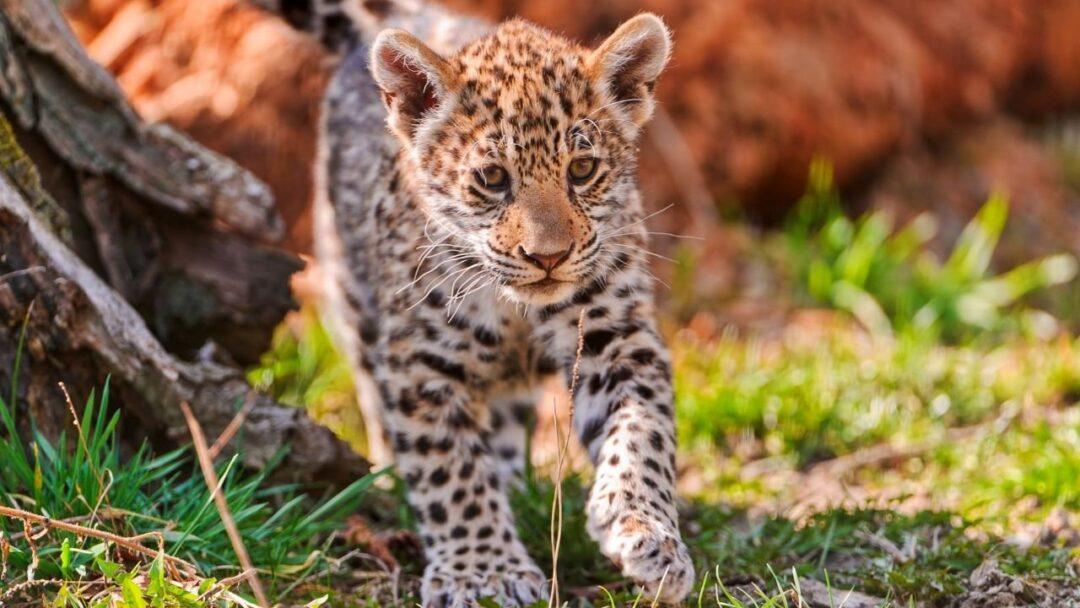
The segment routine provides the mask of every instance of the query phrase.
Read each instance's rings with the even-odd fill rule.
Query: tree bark
[[[111,76],[86,56],[51,0],[0,0],[0,297],[0,389],[17,386],[19,400],[45,432],[60,430],[70,417],[56,383],[63,380],[71,390],[89,390],[111,376],[112,395],[140,435],[168,442],[187,441],[179,402],[189,402],[209,434],[221,432],[250,392],[239,365],[255,361],[268,345],[274,327],[293,305],[287,279],[303,265],[293,256],[269,247],[284,233],[268,187],[230,160],[209,151],[167,126],[146,124],[137,117]],[[309,421],[301,410],[281,407],[265,396],[256,396],[240,437],[245,464],[260,467],[289,442],[292,446],[281,469],[297,478],[328,477],[341,481],[366,472],[366,464],[326,430]],[[19,351],[24,359],[16,378],[12,374]],[[25,345],[18,339],[25,326]]]

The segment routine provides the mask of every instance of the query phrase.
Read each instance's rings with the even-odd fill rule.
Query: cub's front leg
[[[407,482],[409,501],[419,523],[427,562],[421,589],[423,606],[467,606],[486,596],[505,606],[522,606],[546,598],[547,579],[527,554],[518,537],[505,492],[501,466],[491,446],[491,418],[485,402],[490,382],[487,366],[479,355],[487,347],[470,343],[472,331],[463,320],[450,327],[443,318],[411,320],[400,327],[425,327],[427,332],[391,331],[376,369],[383,405],[383,418],[393,447],[398,472]]]
[[[574,425],[595,466],[595,480],[587,504],[588,532],[599,544],[602,552],[622,569],[623,574],[641,586],[645,592],[666,602],[680,601],[690,590],[694,581],[694,569],[679,532],[675,496],[675,438],[669,356],[655,328],[650,302],[620,299],[613,295],[599,297],[584,308],[583,343],[574,394]],[[576,328],[568,332],[581,310],[568,309],[562,316],[554,340],[576,340]]]

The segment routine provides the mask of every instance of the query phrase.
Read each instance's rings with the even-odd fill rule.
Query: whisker
[[[622,231],[641,224],[649,219],[667,211],[673,208],[675,204],[670,204],[635,221],[625,225],[614,228],[613,230],[605,233],[601,233],[602,236],[609,236],[614,232]]]
[[[654,252],[644,248],[632,245],[620,243],[608,243],[608,246],[642,254],[664,260],[672,263],[676,263],[676,260],[667,256]]]
[[[427,299],[430,294],[452,277],[458,276],[467,271],[480,265],[480,261],[476,263],[448,274],[438,281],[433,284],[429,288],[417,302],[410,306],[407,310],[411,310]]]
[[[609,238],[624,236],[638,235],[651,236],[661,236],[684,240],[704,241],[704,237],[659,231],[628,231],[626,232],[620,232],[606,233],[602,236]]]
[[[395,296],[415,285],[425,277],[438,270],[443,266],[451,262],[456,263],[467,259],[472,256],[472,252],[463,252],[442,260],[424,273],[414,277],[412,281],[394,292]],[[416,272],[419,273],[420,269],[419,267]]]

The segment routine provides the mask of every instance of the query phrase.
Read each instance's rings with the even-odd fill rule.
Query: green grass
[[[684,534],[700,574],[701,605],[742,607],[797,606],[807,580],[828,581],[838,601],[850,588],[882,598],[882,606],[907,606],[913,599],[935,607],[968,590],[971,572],[992,556],[1006,575],[1041,585],[1062,584],[1078,564],[1071,548],[1051,545],[1020,548],[1002,539],[1014,530],[1016,505],[1028,504],[1024,517],[1035,522],[1053,508],[1080,509],[1075,480],[1080,473],[1080,412],[1074,405],[1080,392],[1080,340],[1014,341],[995,346],[876,341],[849,327],[801,337],[794,325],[782,341],[725,339],[706,345],[683,337],[674,342],[685,478],[699,476],[708,480],[685,495]],[[0,469],[3,503],[63,519],[99,514],[90,523],[126,535],[164,529],[166,552],[198,564],[201,576],[210,581],[237,573],[236,561],[199,475],[185,450],[154,456],[143,450],[122,458],[115,444],[116,413],[109,413],[107,392],[87,403],[81,427],[56,446],[38,436],[30,450],[11,440],[0,442],[0,457],[15,465]],[[365,509],[373,526],[390,530],[411,527],[400,489],[387,493],[370,489],[332,501],[322,511],[296,487],[273,486],[224,462],[218,464],[230,505],[266,582],[294,603],[327,595],[327,605],[393,606],[388,594],[342,584],[372,565],[340,559],[353,549],[333,539],[346,514]],[[816,463],[875,445],[909,446],[930,440],[930,447],[903,461],[878,463],[859,469],[847,481],[872,492],[909,484],[927,489],[936,499],[928,508],[910,509],[900,495],[893,506],[816,509],[794,514],[769,475],[797,484]],[[38,575],[71,581],[49,595],[75,607],[90,580],[119,592],[135,584],[147,601],[170,596],[178,607],[198,592],[167,577],[155,588],[152,561],[99,559],[105,545],[71,535],[51,533],[39,541]],[[575,473],[564,484],[564,526],[559,569],[564,598],[585,592],[573,605],[631,605],[640,600],[584,533],[585,480]],[[511,496],[520,531],[531,553],[546,570],[550,567],[549,525],[554,488],[547,471],[530,469],[525,485]],[[399,605],[409,605],[421,565],[406,553]],[[8,561],[11,573],[24,573],[30,558],[26,546],[17,544]],[[981,430],[960,444],[948,440],[949,429],[972,425]],[[12,437],[13,409],[4,405],[4,437]],[[763,462],[777,470],[756,477],[745,472]],[[22,527],[4,521],[5,535],[17,534]],[[117,519],[103,517],[106,508],[125,514]]]
[[[796,285],[813,301],[847,311],[876,334],[913,333],[959,343],[987,333],[1032,331],[1031,311],[1025,309],[1023,299],[1030,294],[1071,282],[1078,270],[1075,256],[1064,253],[1028,262],[1001,274],[993,274],[992,258],[1008,219],[1008,203],[1004,194],[994,194],[964,228],[946,259],[940,261],[928,246],[937,229],[936,217],[926,212],[901,229],[894,230],[892,217],[884,211],[871,211],[854,221],[845,215],[833,183],[831,165],[820,159],[811,165],[808,190],[791,215],[783,235],[785,266],[793,271]]]
[[[903,444],[941,436],[948,428],[973,424],[997,415],[1003,404],[1030,401],[1050,406],[1075,401],[1080,393],[1080,340],[1064,339],[1050,343],[1021,342],[989,348],[953,347],[919,341],[877,341],[841,328],[824,328],[806,337],[766,342],[725,338],[708,345],[685,340],[676,346],[676,386],[680,436],[687,445],[706,442],[732,456],[741,450],[754,458],[773,457],[791,458],[798,467],[884,441]]]
[[[110,412],[108,385],[98,398],[91,394],[80,417],[81,423],[53,442],[36,432],[28,446],[18,438],[15,408],[0,397],[0,504],[128,537],[160,533],[161,546],[167,554],[193,563],[203,579],[216,579],[237,574],[237,559],[200,473],[187,450],[177,450],[153,457],[145,447],[124,455],[117,441],[118,412]],[[221,489],[262,579],[273,588],[282,588],[298,578],[316,576],[327,567],[334,534],[346,514],[356,511],[374,477],[364,478],[335,494],[316,500],[295,485],[272,484],[266,481],[274,466],[257,473],[240,471],[235,457],[218,464]],[[123,589],[129,577],[140,568],[153,579],[153,567],[120,552],[106,541],[66,532],[52,531],[36,544],[19,535],[3,558],[6,569],[5,587],[27,582],[31,578],[69,580],[80,584]],[[2,517],[0,529],[9,538],[24,532],[20,521]],[[147,546],[156,547],[151,536]]]
[[[948,605],[948,600],[967,591],[972,571],[992,557],[1004,574],[1021,580],[1066,584],[1075,578],[1075,563],[1068,549],[1041,547],[1020,549],[985,531],[975,522],[949,511],[919,511],[909,515],[886,509],[829,509],[798,520],[778,515],[752,517],[744,509],[726,507],[710,501],[694,500],[684,513],[684,535],[698,570],[703,606],[737,606],[796,605],[794,591],[800,579],[827,580],[835,591],[837,607],[846,592],[852,589],[881,598],[881,606],[902,606],[915,599],[929,606]],[[631,605],[637,598],[584,534],[584,519],[579,508],[586,491],[576,478],[566,484],[567,508],[559,571],[563,592],[599,585],[604,588],[593,592],[591,603],[598,605]],[[531,479],[513,501],[520,528],[532,554],[546,570],[550,561],[550,549],[546,546],[552,489],[548,480]],[[724,595],[734,587],[755,590],[750,597]],[[689,598],[688,605],[695,605],[696,597]]]
[[[1080,499],[1075,481],[1080,467],[1076,400],[1080,399],[1080,339],[1063,337],[1047,341],[1000,334],[950,345],[905,334],[889,339],[869,335],[840,316],[819,325],[790,325],[780,339],[728,337],[705,344],[683,334],[673,340],[685,495],[691,504],[684,514],[684,531],[704,585],[703,606],[797,606],[799,577],[830,581],[839,599],[851,588],[878,596],[886,606],[905,606],[914,600],[947,606],[949,596],[967,591],[972,571],[988,557],[997,559],[1003,572],[1020,580],[1050,585],[1066,581],[1078,564],[1071,548],[1060,546],[1034,546],[1023,550],[1003,540],[1021,524],[1039,522],[1055,508],[1077,510]],[[632,605],[637,598],[584,532],[585,478],[573,474],[564,485],[564,528],[559,570],[563,594],[590,589],[587,605]],[[883,444],[913,454],[860,467],[842,481],[884,498],[872,506],[808,509],[795,503],[791,488],[808,481],[814,465]],[[533,471],[512,502],[523,539],[539,565],[550,568],[549,525],[554,488],[546,471]],[[872,539],[882,539],[910,553],[901,561]],[[960,443],[950,438],[959,427],[971,430]],[[405,564],[412,576],[419,574],[419,564]]]
[[[800,522],[773,516],[749,523],[732,521],[736,518],[729,512],[709,513],[716,507],[702,506],[696,517],[702,519],[717,518],[708,531],[687,539],[705,564],[717,564],[713,571],[721,580],[734,581],[750,578],[760,585],[772,578],[772,572],[782,573],[781,580],[790,580],[790,574],[830,581],[837,590],[855,589],[900,604],[912,599],[936,605],[967,590],[970,573],[989,557],[997,558],[1003,572],[1016,576],[1065,581],[1071,577],[1068,552],[1061,550],[1020,551],[992,537],[972,539],[972,524],[948,512],[920,512],[908,516],[887,510],[826,510]]]

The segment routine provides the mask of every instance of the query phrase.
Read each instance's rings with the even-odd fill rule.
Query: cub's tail
[[[437,51],[447,54],[490,30],[492,25],[487,21],[453,12],[435,3],[423,0],[252,0],[253,4],[279,15],[292,26],[317,38],[323,46],[334,52],[346,54],[360,44],[370,43],[378,32],[387,28],[399,28],[411,32]]]

